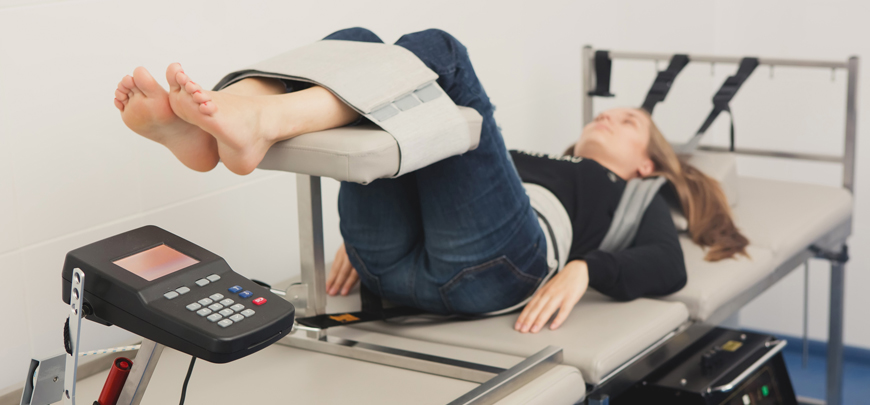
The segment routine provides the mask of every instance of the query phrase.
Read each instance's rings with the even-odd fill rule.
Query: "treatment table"
[[[590,289],[558,331],[544,329],[538,334],[519,334],[512,329],[517,314],[462,321],[401,323],[380,321],[323,329],[301,327],[276,345],[228,365],[201,364],[191,382],[191,395],[200,403],[226,402],[232,392],[234,401],[328,403],[573,403],[606,404],[668,360],[662,348],[675,342],[693,343],[692,327],[719,324],[801,264],[816,256],[831,262],[831,293],[828,350],[828,405],[839,405],[842,399],[843,299],[846,241],[851,232],[853,201],[857,57],[844,62],[828,62],[760,59],[761,64],[847,69],[848,79],[845,151],[841,157],[739,149],[731,151],[704,147],[712,160],[744,154],[839,162],[844,166],[843,187],[829,187],[736,176],[733,168],[718,174],[715,167],[705,171],[722,182],[727,194],[740,196],[733,209],[737,226],[749,238],[748,257],[711,263],[703,260],[704,252],[685,235],[680,236],[688,273],[687,286],[671,296],[617,302]],[[363,183],[397,174],[402,160],[396,140],[381,128],[364,124],[300,136],[274,145],[259,168],[297,173],[297,191],[302,278],[280,293],[304,316],[359,310],[358,292],[345,297],[326,297],[320,176]],[[155,373],[145,403],[175,402],[188,357],[168,350],[160,373]],[[596,64],[592,48],[583,50],[584,84],[584,123],[592,119],[592,101]],[[608,52],[611,59],[667,60],[671,55]],[[95,397],[104,376],[99,374],[81,382],[80,395]],[[473,109],[458,107],[472,134],[479,133],[481,118]],[[737,63],[737,58],[691,55],[691,62]]]

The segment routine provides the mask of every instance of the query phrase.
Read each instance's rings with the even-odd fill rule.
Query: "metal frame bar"
[[[810,60],[771,58],[759,58],[759,65],[800,67],[817,68],[842,69],[847,68],[848,63],[842,61]],[[665,61],[669,61],[674,54],[660,53],[628,52],[615,51],[609,51],[610,59],[651,60],[656,61],[660,60]],[[742,58],[730,56],[694,54],[688,54],[690,62],[738,64]]]
[[[144,339],[141,344],[140,348],[133,362],[133,366],[129,374],[116,403],[119,405],[139,405],[143,398],[152,376],[156,368],[165,346],[150,340]]]
[[[325,313],[326,301],[324,243],[322,208],[321,182],[320,177],[301,174],[297,174],[296,178],[297,188],[297,198],[301,275],[302,284],[300,288],[305,292],[303,299],[298,299],[293,302],[305,301],[304,316],[309,317]],[[308,332],[309,337],[316,339],[326,335],[324,330],[319,334]]]
[[[80,330],[82,317],[85,274],[80,268],[74,268],[73,271],[70,289],[70,310],[68,319],[70,339],[70,344],[71,352],[67,353],[65,367],[64,388],[62,400],[65,405],[75,405],[78,361],[80,344]]]
[[[505,370],[501,368],[459,360],[415,352],[332,336],[327,336],[321,339],[312,339],[291,335],[279,341],[282,345],[344,357],[446,377],[479,383],[484,383]]]
[[[486,405],[495,403],[529,382],[540,376],[562,362],[563,358],[563,349],[553,346],[549,346],[524,360],[450,403],[449,405],[459,405],[474,404]]]
[[[855,163],[857,124],[857,85],[859,66],[859,57],[853,56],[846,61],[833,61],[759,58],[760,65],[811,68],[847,69],[847,85],[845,142],[842,156],[836,156],[743,148],[739,148],[732,152],[736,154],[839,163],[843,164],[843,176],[842,187],[853,193],[855,178]],[[843,324],[845,263],[829,259],[831,266],[831,289],[829,309],[829,329],[827,363],[827,386],[826,401],[828,405],[839,405],[842,401],[843,347]],[[590,46],[585,46],[582,51],[583,119],[584,126],[594,118],[593,97],[589,93],[594,85],[594,49]],[[672,54],[609,51],[609,56],[613,59],[621,59],[663,61],[671,60]],[[851,218],[846,222],[818,240],[829,246],[833,235],[843,244],[846,238],[851,235]],[[798,266],[800,262],[813,256],[809,249],[798,253],[782,265],[774,274],[774,282],[792,270],[784,268],[791,265]],[[690,62],[737,64],[742,58],[736,57],[701,55],[689,55]],[[718,311],[708,321],[721,320],[740,308],[729,306]],[[713,146],[701,146],[705,150],[720,151],[726,149]]]

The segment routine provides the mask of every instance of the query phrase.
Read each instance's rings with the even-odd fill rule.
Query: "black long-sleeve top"
[[[638,297],[666,295],[680,290],[686,284],[686,273],[683,255],[668,206],[661,193],[655,197],[642,218],[636,237],[629,247],[620,252],[610,253],[598,249],[609,227],[627,182],[598,163],[589,159],[555,156],[517,151],[510,151],[511,155],[522,181],[539,185],[547,189],[556,196],[565,208],[571,220],[573,231],[573,238],[567,261],[584,260],[589,268],[589,286],[617,300],[631,300]]]

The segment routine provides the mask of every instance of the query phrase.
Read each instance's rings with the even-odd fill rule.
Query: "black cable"
[[[187,373],[186,377],[183,384],[181,396],[179,405],[183,405],[185,400],[186,393],[188,385],[192,372],[195,363],[196,357],[192,356]]]

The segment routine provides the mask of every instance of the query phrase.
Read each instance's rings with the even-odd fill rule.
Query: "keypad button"
[[[201,316],[205,316],[210,314],[213,312],[209,309],[207,308],[203,308],[199,310],[196,313]]]
[[[219,314],[215,313],[208,316],[207,319],[212,322],[215,322],[223,318],[223,316]]]
[[[228,307],[232,305],[233,305],[234,301],[231,299],[227,298],[220,301],[220,304],[225,306]]]
[[[219,322],[218,321],[218,325],[224,328],[225,328],[233,324],[233,321],[232,321],[228,319],[224,319]]]
[[[251,309],[247,309],[243,311],[240,313],[246,317],[250,317],[254,315],[255,313],[255,311]]]
[[[198,303],[192,303],[186,306],[186,308],[190,311],[196,311],[203,307]]]
[[[244,305],[240,304],[236,304],[229,307],[234,311],[239,312],[245,308]]]
[[[200,300],[199,299],[198,303],[204,306],[206,306],[211,304],[214,302],[210,299],[208,298],[204,298]]]
[[[228,318],[235,322],[239,322],[245,319],[246,318],[242,315],[238,314],[235,314],[231,316]]]
[[[218,303],[215,303],[207,307],[213,311],[218,311],[222,309],[223,309],[223,307],[222,305]]]
[[[209,298],[215,301],[219,301],[223,299],[224,299],[224,297],[223,295],[219,293],[212,294],[214,295],[209,296]]]
[[[237,293],[243,289],[241,286],[235,285],[237,286],[230,287],[228,290],[229,292],[234,294]]]
[[[190,288],[189,288],[185,286],[178,288],[175,290],[178,294],[182,295],[188,293],[190,290]]]
[[[214,282],[215,282],[221,279],[221,277],[220,276],[216,274],[213,274],[205,278],[209,281]]]
[[[239,297],[243,298],[247,298],[253,295],[253,293],[247,290],[240,293],[239,292]]]
[[[179,294],[178,293],[174,291],[171,291],[164,294],[164,297],[171,300],[179,296]]]
[[[210,284],[210,281],[204,278],[203,279],[199,279],[194,283],[201,287]]]
[[[228,308],[226,308],[218,312],[223,316],[228,316],[232,315],[234,311]]]
[[[266,299],[262,297],[258,297],[252,301],[252,303],[258,306],[265,304],[267,301]]]

